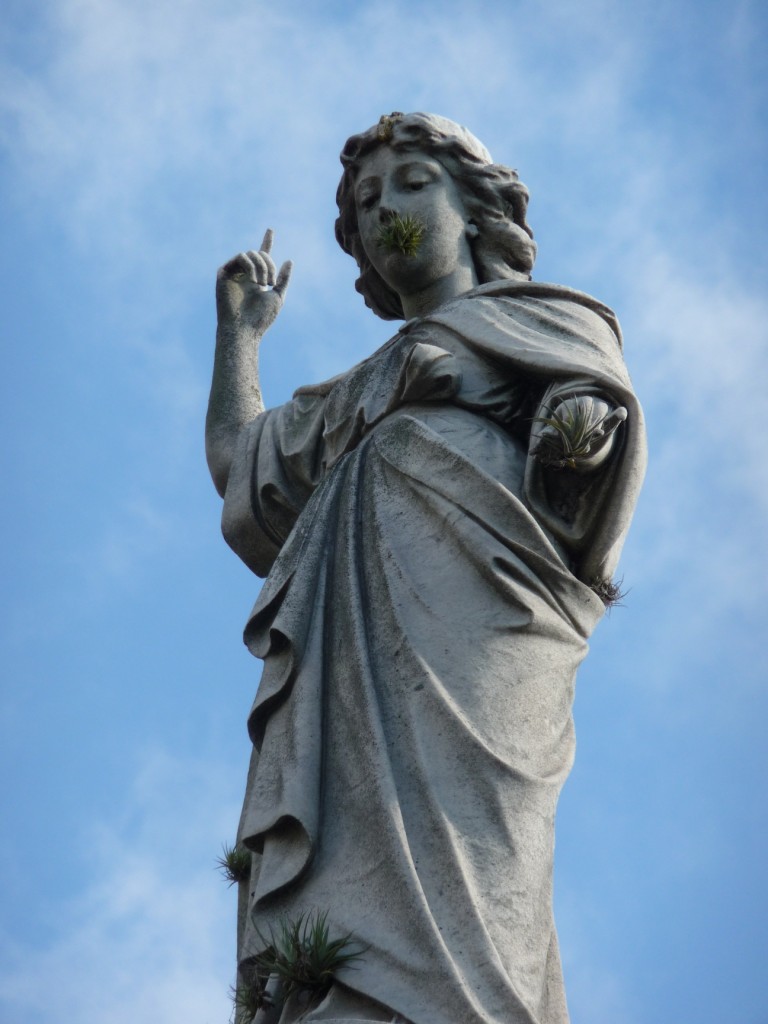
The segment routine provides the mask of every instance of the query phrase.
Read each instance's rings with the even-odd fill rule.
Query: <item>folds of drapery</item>
[[[284,915],[323,911],[336,933],[352,932],[367,952],[343,982],[418,1024],[562,1024],[567,1018],[550,904],[555,804],[574,754],[571,709],[574,675],[603,606],[586,583],[612,572],[643,471],[642,420],[621,361],[619,339],[608,310],[562,289],[510,284],[484,288],[407,327],[370,359],[328,384],[300,390],[291,402],[258,418],[242,435],[225,502],[224,534],[248,565],[267,579],[246,630],[246,641],[266,665],[249,723],[256,752],[241,820],[240,839],[261,855],[241,953],[246,959]],[[546,400],[587,390],[629,407],[629,424],[608,468],[583,482],[576,514],[564,517],[550,506],[546,473],[529,456],[520,421],[523,393]]]

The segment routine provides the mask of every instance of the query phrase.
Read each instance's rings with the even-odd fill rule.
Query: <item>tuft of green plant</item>
[[[296,992],[308,991],[317,996],[325,995],[336,973],[342,968],[351,966],[366,950],[362,947],[354,948],[352,933],[331,940],[327,923],[327,912],[315,911],[292,920],[285,918],[281,920],[277,935],[271,932],[267,948],[252,958],[255,969],[260,976],[277,976],[285,998]],[[265,937],[259,934],[261,941],[267,943]]]
[[[620,606],[627,594],[627,591],[623,590],[623,578],[617,581],[598,577],[592,580],[589,585],[594,592],[603,602],[605,606],[609,609],[616,606]]]
[[[246,849],[236,845],[230,846],[225,843],[222,847],[222,854],[216,861],[217,867],[221,872],[230,885],[249,880],[251,868],[251,853]]]
[[[548,416],[536,417],[535,421],[552,428],[550,432],[542,432],[532,453],[541,463],[549,468],[558,469],[568,468],[576,469],[579,462],[591,454],[593,446],[606,435],[602,429],[608,414],[595,417],[593,403],[591,397],[583,396],[574,403],[553,412]]]
[[[385,224],[381,225],[377,237],[377,246],[391,252],[399,252],[408,257],[415,256],[422,242],[424,233],[424,226],[420,221],[409,214],[403,217],[395,214]]]
[[[271,1005],[262,988],[258,988],[253,985],[241,985],[232,991],[235,1010],[235,1020],[240,1024],[241,1020],[247,1024],[254,1019],[259,1010]]]
[[[382,115],[379,120],[377,127],[377,137],[379,142],[388,143],[392,137],[396,123],[402,119],[404,115],[400,112],[396,111],[389,115]]]
[[[249,978],[231,990],[235,1012],[235,1021],[239,1024],[249,1024],[261,1009],[271,1007],[272,1001],[266,991],[266,983],[267,979],[255,971]]]

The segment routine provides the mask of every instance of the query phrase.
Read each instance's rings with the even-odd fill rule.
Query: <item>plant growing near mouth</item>
[[[419,220],[408,214],[403,217],[396,214],[380,227],[377,238],[377,246],[391,252],[398,252],[408,257],[415,256],[422,242],[424,233],[424,226]]]
[[[246,881],[250,878],[251,864],[251,853],[247,850],[236,845],[230,846],[225,843],[222,848],[222,854],[216,861],[217,866],[230,886],[236,883]]]

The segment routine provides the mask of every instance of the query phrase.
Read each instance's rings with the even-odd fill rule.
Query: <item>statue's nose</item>
[[[385,225],[389,223],[397,216],[396,211],[387,206],[381,206],[379,209],[379,218],[380,224]]]

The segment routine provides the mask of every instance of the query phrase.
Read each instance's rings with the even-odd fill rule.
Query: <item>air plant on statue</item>
[[[217,866],[230,886],[236,883],[247,881],[250,877],[251,865],[251,854],[248,850],[238,846],[230,846],[225,843],[222,847],[222,855],[216,861]]]
[[[424,233],[424,225],[416,218],[408,214],[403,217],[395,213],[387,222],[381,225],[377,237],[377,245],[389,252],[398,252],[407,257],[415,256],[421,244]]]
[[[267,991],[268,978],[256,970],[250,972],[243,982],[231,991],[234,1004],[236,1024],[250,1024],[260,1010],[271,1007],[273,1002]]]
[[[540,431],[532,454],[545,466],[552,469],[577,469],[613,431],[621,420],[616,410],[600,413],[596,410],[594,396],[586,395],[569,399],[548,415],[537,417],[534,422],[542,423],[546,429]]]
[[[623,577],[616,581],[607,578],[599,577],[595,577],[589,584],[594,593],[602,600],[605,607],[609,610],[614,607],[621,605],[628,592],[622,588],[623,581]]]
[[[326,993],[338,971],[360,959],[365,950],[362,946],[354,947],[352,933],[331,940],[327,923],[327,914],[316,911],[292,920],[286,918],[281,921],[277,934],[271,932],[268,940],[258,935],[267,948],[250,959],[258,977],[275,977],[285,998],[302,990],[320,998]]]

